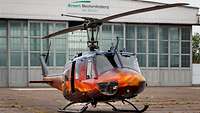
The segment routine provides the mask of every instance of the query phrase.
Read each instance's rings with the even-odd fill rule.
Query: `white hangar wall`
[[[41,41],[39,44],[39,49],[37,44],[32,48],[33,38],[41,37],[46,24],[54,27],[47,32],[51,32],[58,28],[68,27],[68,21],[80,21],[79,19],[67,17],[62,17],[60,13],[84,16],[90,16],[98,18],[102,18],[111,15],[131,10],[150,6],[159,5],[159,3],[145,2],[130,0],[110,0],[110,2],[106,2],[105,0],[93,0],[92,5],[99,4],[105,6],[109,6],[109,9],[95,9],[96,12],[88,12],[82,9],[70,8],[67,5],[75,0],[59,0],[59,2],[54,0],[4,0],[0,0],[0,44],[5,45],[2,50],[0,46],[0,60],[3,56],[6,60],[3,64],[1,59],[0,61],[0,87],[21,87],[44,86],[40,84],[38,85],[29,84],[28,81],[33,80],[41,80],[41,69],[34,60],[32,62],[32,56],[36,56],[44,51],[45,41]],[[139,14],[112,20],[113,23],[104,28],[109,30],[109,36],[113,39],[106,40],[107,42],[111,42],[115,37],[117,29],[122,31],[122,39],[123,47],[127,46],[127,41],[133,41],[132,46],[139,55],[145,55],[146,62],[145,66],[142,66],[142,71],[150,86],[192,86],[192,69],[191,37],[192,25],[198,23],[198,16],[197,18],[198,9],[190,7],[179,7],[175,8],[167,9],[162,10]],[[178,40],[173,41],[179,44],[179,54],[175,54],[175,56],[179,56],[179,63],[177,67],[171,67],[170,64],[171,54],[164,54],[169,58],[167,62],[169,64],[164,67],[160,67],[160,54],[159,50],[160,48],[160,34],[161,28],[167,26],[169,30],[171,29],[178,29]],[[62,55],[71,56],[75,53],[72,47],[69,54],[68,48],[69,50],[73,44],[68,44],[68,39],[63,39],[67,48],[67,50],[62,51],[62,48],[56,46],[57,42],[62,43],[62,37],[57,39],[53,39],[54,43],[53,48],[54,54],[53,52],[52,62],[50,62],[50,72],[63,72],[63,62],[57,62],[57,58],[62,59]],[[151,39],[151,41],[157,42],[157,59],[157,63],[156,67],[149,67],[148,64],[150,55],[148,52],[144,53],[139,53],[137,49],[139,42],[144,41],[148,46],[149,40],[150,26],[151,27],[155,28],[157,34],[155,39]],[[12,41],[20,37],[20,39],[16,43],[21,41],[23,46],[20,50],[12,50]],[[127,26],[132,26],[134,30],[135,39],[129,39],[126,35]],[[186,43],[190,49],[189,53],[185,54],[181,52],[182,45]],[[185,55],[190,59],[187,67],[182,66],[182,59]],[[144,30],[146,34],[144,39],[139,39],[138,36],[140,29]],[[182,40],[182,32],[186,27],[187,31],[187,35],[189,36],[187,40]],[[170,38],[162,41],[167,43],[167,48],[170,52],[170,45],[171,39]],[[22,55],[18,58],[17,55],[14,60],[18,59],[20,62],[13,62],[12,57],[18,54]],[[21,30],[16,32],[12,37],[12,28],[19,29]],[[83,37],[87,36],[82,32],[77,32],[78,36]],[[105,40],[101,39],[100,39],[102,47]],[[166,33],[170,36],[170,31]],[[3,34],[5,30],[5,35]],[[58,50],[61,49],[61,52]]]
[[[103,17],[115,14],[132,10],[142,8],[148,7],[156,5],[159,5],[159,3],[144,2],[131,0],[112,0],[108,1],[102,0],[101,1],[100,3],[104,1],[104,5],[108,6],[110,8],[107,10],[103,9],[96,9],[100,12],[83,12],[79,9],[75,8],[71,8],[71,9],[67,6],[72,0],[59,0],[59,2],[54,0],[36,0],[32,1],[28,0],[16,0],[18,1],[10,0],[0,0],[0,18],[9,18],[30,19],[36,19],[57,20],[78,20],[74,18],[65,17],[59,16],[63,13],[66,14],[72,14],[86,16],[90,16],[98,18],[103,18]],[[172,8],[166,9],[150,12],[134,15],[129,16],[113,20],[111,21],[116,22],[127,22],[148,23],[157,23],[190,24],[196,24],[198,21],[197,15],[198,11],[198,8],[184,7],[175,7],[177,8]],[[99,0],[93,0],[94,4],[99,4]],[[100,10],[107,11],[103,13],[102,12],[102,11]],[[73,13],[69,12],[72,11]],[[97,1],[97,3],[94,2]]]

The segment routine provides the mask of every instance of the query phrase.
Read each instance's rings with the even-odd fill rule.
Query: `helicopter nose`
[[[139,73],[134,72],[130,71],[126,72],[124,74],[120,75],[121,77],[121,81],[119,81],[119,86],[122,87],[124,88],[122,89],[124,89],[126,93],[133,93],[137,95],[137,94],[142,92],[146,86],[146,81],[144,77]]]

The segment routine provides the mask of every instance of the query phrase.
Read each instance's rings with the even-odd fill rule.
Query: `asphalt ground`
[[[58,91],[52,88],[0,88],[0,113],[57,113],[57,109],[64,106],[66,104],[70,102],[66,100],[65,100],[61,92]],[[145,90],[142,94],[136,97],[137,98],[130,99],[130,101],[135,103],[136,106],[140,107],[144,104],[149,104],[150,106],[148,110],[144,113],[200,113],[200,87],[149,87],[145,89]],[[96,108],[89,106],[89,108],[86,113],[115,113],[110,106],[107,105],[102,103],[99,103]],[[131,106],[130,106],[126,104],[122,104],[122,102],[117,102],[113,103],[117,108],[124,109],[132,109]],[[83,104],[78,104],[73,106],[69,109],[73,109],[77,110],[80,109]]]

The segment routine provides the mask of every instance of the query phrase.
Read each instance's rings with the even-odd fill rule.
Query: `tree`
[[[193,58],[193,63],[200,63],[200,34],[199,33],[195,33],[195,35],[193,35],[192,40],[192,49],[193,57],[192,60]]]

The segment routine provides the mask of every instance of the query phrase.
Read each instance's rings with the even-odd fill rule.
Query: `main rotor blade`
[[[52,37],[66,33],[78,30],[84,29],[84,27],[81,23],[81,25],[76,26],[64,29],[56,32],[43,37],[41,38],[44,39],[51,38]]]
[[[130,11],[124,13],[118,14],[103,18],[102,20],[101,18],[102,22],[104,22],[114,19],[121,17],[130,15],[135,14],[139,14],[140,13],[152,11],[157,10],[164,9],[168,8],[181,6],[188,5],[190,4],[184,3],[174,3],[176,4],[171,4],[159,5],[151,7],[139,9]]]

